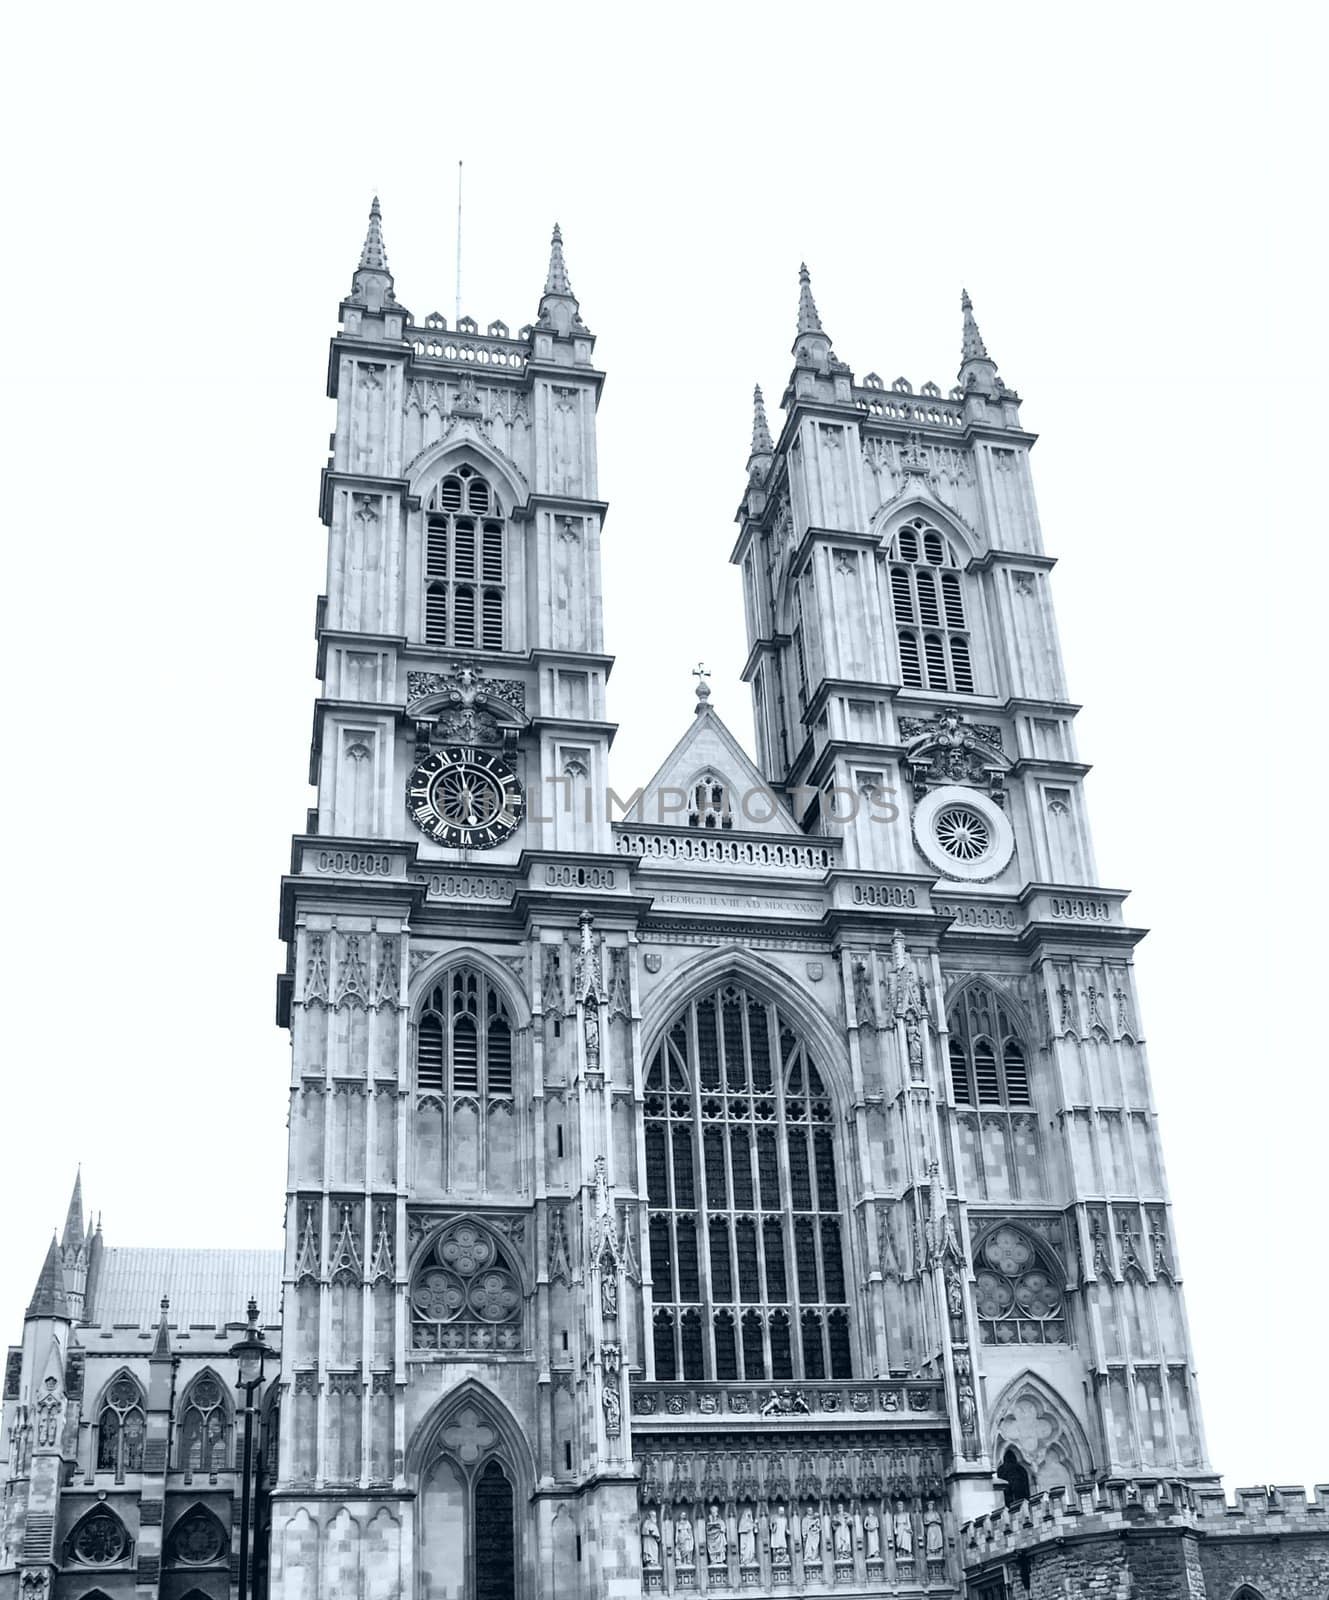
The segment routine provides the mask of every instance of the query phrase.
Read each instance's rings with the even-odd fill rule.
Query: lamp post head
[[[245,1335],[230,1348],[230,1353],[238,1362],[238,1385],[250,1392],[262,1379],[264,1358],[269,1352],[264,1335],[258,1324],[258,1308],[255,1300],[250,1298],[247,1309],[248,1319]]]

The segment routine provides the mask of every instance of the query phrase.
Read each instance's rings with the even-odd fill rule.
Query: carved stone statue
[[[842,1502],[837,1508],[833,1521],[833,1540],[835,1560],[839,1562],[848,1562],[852,1560],[852,1523]]]
[[[44,1387],[36,1402],[36,1422],[35,1441],[38,1448],[55,1446],[58,1442],[60,1421],[64,1398],[59,1392],[56,1378],[48,1376],[44,1381]]]
[[[897,1501],[895,1514],[893,1520],[893,1537],[894,1551],[898,1560],[912,1562],[914,1553],[914,1536],[912,1518],[902,1501]]]
[[[784,1503],[779,1503],[769,1518],[769,1535],[772,1564],[778,1566],[786,1566],[790,1564],[789,1536],[789,1522]]]
[[[804,1567],[819,1565],[821,1560],[822,1532],[822,1523],[820,1510],[814,1507],[807,1510],[802,1521],[802,1544]]]
[[[675,1533],[675,1557],[677,1565],[690,1568],[695,1565],[695,1536],[690,1513],[686,1513],[677,1521]]]
[[[642,1561],[643,1567],[649,1569],[658,1569],[661,1565],[661,1536],[656,1514],[654,1508],[648,1508],[642,1520],[641,1531]]]
[[[706,1543],[708,1563],[712,1566],[719,1567],[727,1564],[728,1546],[727,1531],[717,1506],[711,1505],[706,1524]]]
[[[874,1508],[870,1506],[863,1515],[863,1525],[866,1560],[872,1561],[881,1559],[880,1529],[880,1520]]]
[[[757,1561],[756,1542],[756,1523],[752,1508],[745,1504],[739,1517],[738,1526],[739,1556],[740,1564],[745,1567],[755,1566]]]
[[[926,1558],[930,1562],[941,1563],[944,1559],[944,1530],[941,1516],[937,1509],[935,1500],[928,1500],[924,1520],[924,1538]]]

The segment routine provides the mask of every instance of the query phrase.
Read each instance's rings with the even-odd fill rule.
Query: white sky
[[[15,1338],[51,1224],[61,1219],[76,1160],[112,1243],[276,1245],[282,1208],[287,1047],[272,1023],[278,881],[303,814],[323,536],[315,499],[334,412],[323,394],[326,348],[377,187],[400,301],[452,313],[456,159],[467,161],[464,311],[517,326],[534,315],[555,217],[608,383],[600,415],[606,602],[618,792],[644,780],[691,715],[693,662],[710,662],[717,709],[750,741],[732,514],[742,489],[754,379],[777,399],[790,366],[799,260],[806,256],[826,328],[854,369],[951,386],[959,359],[961,285],[1039,443],[1034,469],[1079,726],[1102,881],[1135,888],[1127,914],[1152,932],[1138,966],[1213,1461],[1236,1483],[1329,1479],[1325,1206],[1326,1086],[1319,1011],[1325,968],[1324,540],[1325,14],[1320,7],[911,5],[535,6],[485,8],[251,7],[31,7],[11,28],[5,108],[7,603],[8,1065],[0,1127],[0,1340]]]

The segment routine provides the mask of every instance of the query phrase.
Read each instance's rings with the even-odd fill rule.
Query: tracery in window
[[[415,1069],[417,1152],[423,1176],[445,1188],[473,1188],[516,1183],[516,1120],[514,1114],[514,1029],[503,995],[483,972],[463,966],[450,972],[430,993],[417,1023]]]
[[[891,603],[896,626],[903,686],[970,694],[975,689],[961,567],[950,541],[920,517],[901,527],[892,543],[890,573]]]
[[[517,1272],[496,1240],[480,1225],[462,1220],[442,1230],[415,1268],[411,1292],[414,1349],[463,1353],[470,1351],[515,1351],[521,1348],[522,1293]]]
[[[955,1102],[964,1177],[968,1193],[979,1199],[1042,1199],[1046,1193],[1043,1155],[1036,1116],[1033,1111],[1026,1048],[1009,1009],[986,983],[970,983],[948,1010],[949,1056],[952,1096]]]
[[[1028,1234],[1013,1225],[1001,1225],[986,1236],[976,1253],[975,1300],[982,1342],[989,1344],[1058,1344],[1067,1342],[1064,1295],[1055,1261],[1045,1257]]]
[[[731,828],[734,822],[724,780],[712,773],[706,773],[694,783],[689,799],[688,826],[702,828]]]
[[[656,1309],[653,1332],[655,1378],[764,1379],[850,1377],[852,1359],[831,1101],[819,1069],[776,1005],[731,983],[694,999],[670,1027],[651,1064],[646,1083],[646,1156],[651,1268]]]
[[[426,521],[425,578],[425,643],[468,649],[502,650],[505,645],[505,526],[501,509],[491,485],[468,464],[441,479],[430,498]]]
[[[113,1471],[119,1479],[126,1474],[141,1471],[145,1430],[145,1415],[142,1392],[136,1381],[128,1374],[120,1374],[108,1385],[98,1419],[97,1456],[97,1471]]]
[[[173,1525],[167,1544],[167,1558],[170,1563],[191,1566],[205,1565],[219,1561],[227,1552],[228,1542],[224,1528],[217,1517],[201,1504],[185,1512]]]
[[[96,1507],[75,1526],[69,1537],[67,1547],[69,1559],[80,1564],[106,1566],[125,1560],[130,1553],[131,1542],[123,1524],[115,1514],[103,1507]]]
[[[224,1388],[214,1372],[206,1371],[197,1376],[186,1391],[182,1407],[178,1439],[178,1464],[189,1474],[199,1472],[213,1474],[226,1469],[228,1453],[229,1416]]]

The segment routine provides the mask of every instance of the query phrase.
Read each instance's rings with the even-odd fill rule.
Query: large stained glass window
[[[823,1076],[778,1006],[733,983],[697,996],[671,1025],[648,1067],[645,1108],[651,1275],[655,1309],[653,1340],[655,1379],[748,1380],[846,1378],[852,1376],[847,1286],[831,1101]]]

